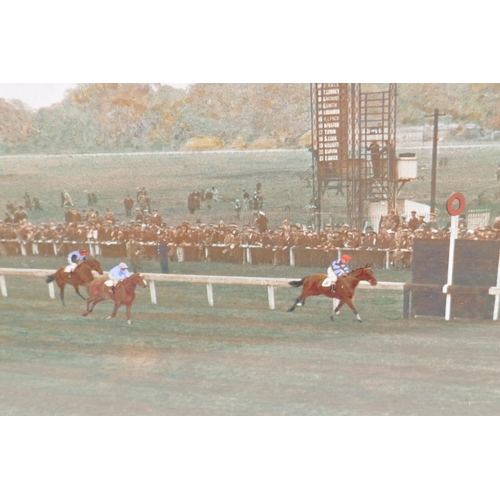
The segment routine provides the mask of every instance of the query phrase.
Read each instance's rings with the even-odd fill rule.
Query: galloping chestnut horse
[[[115,317],[120,306],[125,305],[128,324],[131,324],[130,315],[132,304],[135,298],[135,289],[138,284],[144,289],[147,285],[141,274],[135,273],[116,284],[114,294],[105,283],[109,278],[98,278],[87,284],[87,289],[89,293],[89,297],[87,300],[87,308],[83,315],[86,316],[91,313],[95,305],[100,302],[107,300],[111,300],[115,301],[113,313],[105,319],[110,319]]]
[[[55,280],[60,289],[60,297],[63,304],[65,306],[64,297],[64,292],[65,284],[70,284],[75,288],[75,292],[84,300],[86,300],[79,291],[79,286],[87,284],[94,279],[92,271],[95,271],[102,275],[103,271],[99,262],[93,259],[90,259],[80,262],[73,272],[71,278],[69,273],[65,271],[66,265],[59,268],[55,274],[47,277],[46,282],[49,283]]]
[[[353,303],[353,299],[356,288],[360,281],[368,281],[373,287],[378,283],[371,268],[371,264],[367,264],[365,267],[359,268],[338,279],[336,283],[335,292],[331,292],[330,287],[323,287],[322,282],[328,276],[324,273],[311,275],[301,280],[288,282],[290,285],[296,287],[303,286],[302,292],[288,312],[294,311],[295,307],[304,305],[306,298],[310,296],[323,295],[333,298],[339,299],[339,303],[334,311],[337,315],[344,302],[350,307],[359,322],[363,322]],[[333,322],[334,317],[333,315],[330,317]]]

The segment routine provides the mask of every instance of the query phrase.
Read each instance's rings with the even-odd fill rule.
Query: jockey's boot
[[[115,286],[114,285],[110,287],[110,289],[114,296],[115,290]]]
[[[335,293],[336,289],[335,288],[335,284],[332,284],[330,287],[330,291],[333,293]]]
[[[73,276],[73,272],[71,269],[69,273],[69,277],[71,280]]]

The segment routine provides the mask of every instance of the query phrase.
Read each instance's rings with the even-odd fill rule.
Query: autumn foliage
[[[216,148],[306,147],[311,126],[309,84],[298,83],[226,84],[193,84],[185,90],[159,84],[133,83],[93,83],[82,84],[68,92],[63,102],[38,110],[33,110],[20,101],[6,101],[0,98],[0,153],[36,152],[137,151],[186,149],[194,138],[216,138],[204,141]],[[500,84],[493,83],[447,84],[398,84],[397,118],[400,125],[422,125],[435,108],[446,114],[447,120],[460,125],[473,123],[485,131],[500,130]],[[383,88],[383,84],[362,84],[371,91]],[[193,142],[196,148],[203,147],[203,140],[197,139]]]

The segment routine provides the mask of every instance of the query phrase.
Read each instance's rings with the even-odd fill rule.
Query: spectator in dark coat
[[[160,239],[157,246],[157,257],[159,261],[162,274],[169,274],[169,269],[168,248],[167,243],[165,239]]]

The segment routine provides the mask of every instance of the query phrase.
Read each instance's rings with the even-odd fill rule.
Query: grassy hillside
[[[61,156],[0,157],[0,205],[4,207],[9,200],[22,204],[25,191],[40,198],[45,212],[29,213],[31,221],[63,221],[64,210],[60,206],[60,191],[68,190],[77,209],[88,208],[85,190],[97,191],[99,200],[97,208],[102,214],[108,206],[120,221],[126,222],[122,201],[129,192],[134,198],[136,187],[147,187],[153,202],[153,208],[157,208],[168,224],[177,224],[185,220],[192,223],[199,219],[206,223],[236,220],[232,202],[241,196],[244,188],[252,195],[258,180],[262,183],[264,198],[264,210],[268,216],[272,227],[279,225],[286,216],[294,222],[310,224],[307,207],[313,191],[300,177],[310,171],[311,155],[306,150],[224,153],[150,154],[94,156],[77,155]],[[484,192],[484,202],[495,210],[500,210],[495,173],[500,160],[500,150],[497,146],[447,146],[439,148],[439,156],[448,158],[448,166],[438,168],[437,181],[437,205],[443,214],[445,201],[453,191],[464,192],[469,209],[477,206],[477,197]],[[431,148],[400,148],[398,152],[411,151],[418,155],[421,180],[414,181],[403,187],[400,197],[426,203],[430,200]],[[213,185],[219,190],[220,200],[210,212],[205,206],[193,215],[188,214],[186,197],[194,189],[210,189]],[[323,202],[324,212],[331,213],[334,223],[343,223],[346,219],[346,199],[341,196],[335,196],[334,191],[328,191]],[[251,212],[242,212],[240,224],[247,223],[251,218]]]

